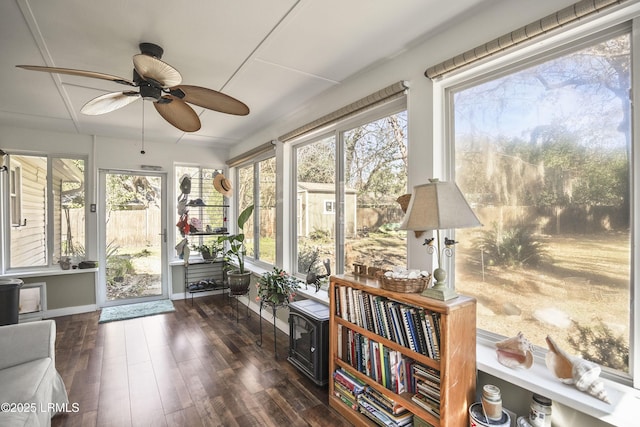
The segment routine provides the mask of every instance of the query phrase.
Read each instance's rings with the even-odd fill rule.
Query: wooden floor
[[[255,345],[259,335],[258,315],[252,312],[250,319],[241,319],[236,323],[234,306],[230,306],[226,296],[195,298],[193,308],[191,302],[173,301],[177,312],[129,320],[98,324],[99,312],[57,317],[56,365],[66,385],[71,405],[76,403],[80,411],[56,416],[52,421],[53,426],[224,426],[350,426],[348,422],[327,406],[327,387],[318,387],[287,361],[288,337],[279,331],[277,336],[278,360],[274,358],[273,328],[270,323],[263,321],[263,346]],[[240,310],[241,317],[247,313]]]

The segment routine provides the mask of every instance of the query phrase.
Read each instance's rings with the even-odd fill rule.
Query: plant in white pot
[[[231,295],[244,295],[249,291],[251,272],[245,269],[245,261],[246,249],[244,244],[245,236],[243,228],[245,224],[253,214],[254,205],[250,205],[243,210],[238,217],[237,222],[237,234],[225,236],[221,239],[227,242],[229,246],[225,254],[225,258],[228,270],[227,274]]]

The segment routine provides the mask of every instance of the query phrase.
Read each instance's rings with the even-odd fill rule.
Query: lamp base
[[[445,301],[459,297],[458,294],[451,288],[446,285],[446,273],[442,268],[438,268],[433,272],[433,277],[436,281],[432,288],[427,288],[420,294],[423,296],[438,300]]]
[[[421,294],[423,296],[434,299],[444,301],[450,300],[458,297],[458,294],[452,289],[448,287],[444,286],[440,287],[436,285],[436,286],[429,288],[425,289]]]

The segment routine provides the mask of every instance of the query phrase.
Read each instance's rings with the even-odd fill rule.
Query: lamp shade
[[[455,182],[442,182],[437,179],[431,179],[429,183],[415,186],[404,218],[400,228],[407,230],[423,231],[445,229],[451,229],[473,227],[482,225],[461,192]]]

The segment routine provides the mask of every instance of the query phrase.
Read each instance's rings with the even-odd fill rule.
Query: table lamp
[[[442,268],[441,253],[451,257],[453,253],[453,246],[456,242],[446,237],[443,243],[440,238],[440,230],[473,227],[482,225],[474,213],[455,182],[442,182],[435,178],[429,180],[429,183],[415,186],[408,205],[406,213],[400,228],[405,230],[422,231],[437,230],[437,241],[434,245],[433,239],[425,239],[425,244],[429,253],[437,252],[438,258],[438,267],[433,274],[434,284],[431,288],[427,288],[422,292],[423,296],[444,301],[458,297],[456,292],[446,284],[446,271]]]

